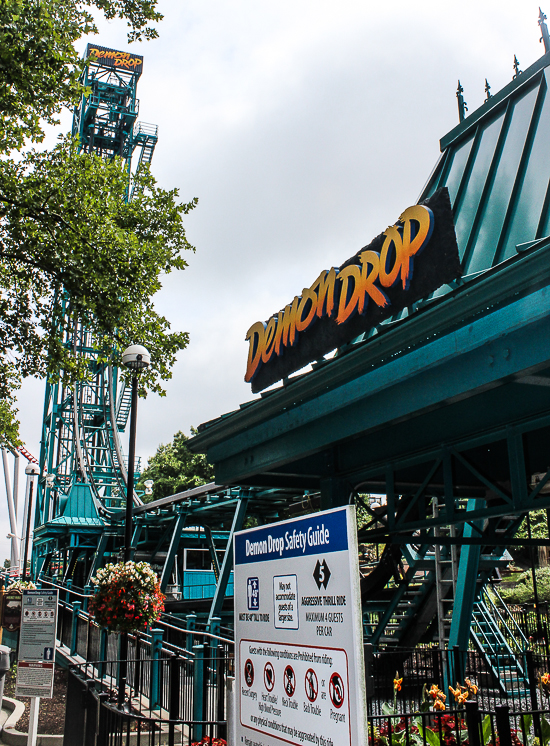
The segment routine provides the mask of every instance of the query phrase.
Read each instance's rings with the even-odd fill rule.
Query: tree
[[[43,140],[45,124],[55,124],[61,108],[74,106],[83,92],[78,78],[85,62],[79,59],[74,44],[82,35],[97,32],[90,10],[95,6],[109,18],[126,18],[129,28],[128,39],[153,38],[157,32],[146,24],[163,18],[155,9],[156,0],[24,0],[0,0],[0,249],[0,446],[19,444],[14,395],[22,376],[45,376],[68,385],[91,374],[86,362],[62,344],[62,334],[83,323],[92,333],[99,361],[117,364],[125,347],[133,343],[145,344],[152,354],[153,365],[141,379],[141,394],[148,388],[163,394],[161,381],[168,378],[177,353],[189,343],[185,332],[171,332],[168,320],[155,312],[152,299],[161,286],[161,275],[187,266],[180,252],[190,249],[181,220],[197,202],[178,204],[178,192],[160,189],[146,166],[135,175],[135,198],[128,204],[128,175],[120,158],[110,161],[79,151],[79,143],[67,136],[49,151],[32,149],[32,144]]]
[[[527,515],[525,516],[518,529],[514,537],[516,539],[528,539],[529,537],[534,540],[539,539],[547,539],[549,535],[548,517],[545,509],[532,510],[529,514],[529,518],[531,526],[531,531],[529,532]],[[527,567],[539,564],[539,556],[538,547],[526,545],[516,545],[507,547],[518,566]]]
[[[188,436],[179,431],[174,437],[172,443],[159,446],[156,453],[149,461],[147,467],[141,474],[138,484],[139,489],[145,489],[144,482],[148,480],[153,480],[153,494],[149,496],[145,495],[143,499],[148,502],[214,481],[214,469],[206,460],[205,454],[194,454],[187,447]],[[192,435],[197,433],[192,427]]]

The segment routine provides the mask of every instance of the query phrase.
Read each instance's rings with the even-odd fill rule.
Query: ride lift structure
[[[526,513],[550,505],[550,40],[543,14],[539,17],[545,54],[522,73],[516,64],[512,81],[467,116],[462,87],[458,89],[459,124],[442,138],[440,158],[418,202],[445,186],[450,193],[463,276],[338,350],[336,354],[232,412],[201,426],[189,446],[215,466],[216,482],[146,504],[134,493],[134,557],[150,561],[159,571],[169,610],[178,615],[194,610],[208,620],[231,619],[232,537],[248,517],[262,523],[356,502],[368,518],[358,535],[361,542],[385,546],[377,565],[362,577],[364,638],[376,648],[411,648],[424,641],[465,651],[472,642],[506,695],[510,669],[526,681],[521,655],[528,644],[503,606],[495,607],[487,585],[509,561],[506,546],[530,542],[513,538]],[[121,555],[127,474],[120,439],[128,418],[128,395],[117,371],[98,362],[92,339],[83,327],[63,340],[88,359],[93,378],[67,391],[57,384],[47,386],[41,459],[42,476],[34,537],[34,574],[86,586],[99,566]],[[137,124],[137,76],[96,62],[87,67],[83,80],[92,90],[75,112],[73,131],[79,133],[83,150],[128,159],[140,147],[142,159],[151,158]],[[367,495],[382,496],[376,509]]]
[[[55,382],[46,386],[40,460],[40,480],[36,507],[33,549],[33,576],[54,577],[59,582],[86,588],[98,569],[108,561],[117,561],[121,556],[128,473],[122,442],[130,413],[131,391],[117,369],[102,362],[90,331],[83,324],[73,330],[59,329],[61,340],[87,361],[90,377],[70,388]],[[231,568],[225,551],[234,530],[241,527],[251,491],[211,485],[144,506],[134,489],[135,525],[132,544],[135,558],[149,560],[160,574],[162,590],[169,594],[169,610],[196,608],[211,617],[220,612],[226,589],[232,593]],[[136,164],[150,163],[158,137],[158,127],[137,121],[139,106],[136,88],[143,69],[143,58],[89,44],[85,58],[90,59],[80,78],[86,90],[74,112],[72,133],[79,138],[81,150],[105,158],[123,157],[129,176]],[[262,520],[276,520],[282,499],[278,491],[257,491],[252,513]],[[71,299],[65,295],[61,301],[67,306]]]

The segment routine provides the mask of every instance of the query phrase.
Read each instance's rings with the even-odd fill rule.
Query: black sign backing
[[[310,288],[306,288],[285,308],[266,322],[257,322],[248,330],[249,354],[245,381],[251,381],[253,393],[258,392],[346,343],[419,300],[428,296],[441,286],[454,280],[462,274],[448,190],[444,186],[427,200],[404,211],[395,225],[390,227],[339,267],[323,271]]]
[[[93,43],[88,43],[86,53],[86,58],[93,57],[95,62],[103,66],[111,67],[125,70],[141,74],[143,67],[143,56],[135,54],[107,48]]]

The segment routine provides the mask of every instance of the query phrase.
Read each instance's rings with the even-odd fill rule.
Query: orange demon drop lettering
[[[383,291],[373,284],[379,276],[380,258],[379,254],[372,250],[366,250],[360,254],[360,260],[363,268],[362,273],[362,283],[364,307],[360,307],[359,312],[363,313],[367,308],[369,297],[380,307],[385,308],[389,305],[389,300]]]
[[[100,50],[92,47],[89,51],[90,56],[93,55],[97,60],[104,59],[108,59],[113,60],[115,66],[119,67],[132,68],[141,65],[143,59],[139,58],[132,58],[129,53],[126,53],[114,50]]]
[[[296,328],[298,332],[302,332],[306,330],[314,320],[317,309],[317,296],[313,290],[309,289],[304,289],[298,307],[296,317]],[[306,310],[307,314],[304,319],[304,313]]]
[[[387,229],[384,234],[386,236],[380,255],[379,277],[381,286],[388,288],[393,286],[397,281],[401,267],[401,259],[403,251],[403,242],[402,237],[397,226],[392,226]],[[393,266],[391,266],[392,258],[393,256]]]
[[[334,291],[338,268],[331,268],[329,271],[323,270],[311,287],[312,292],[317,291],[317,308],[316,312],[318,319],[324,316],[331,317],[334,310]]]
[[[406,208],[395,225],[389,227],[367,247],[355,256],[341,269],[335,267],[321,272],[315,282],[275,316],[265,323],[257,321],[247,332],[246,339],[249,343],[248,360],[245,378],[247,382],[253,380],[261,366],[273,362],[275,356],[283,356],[288,349],[287,360],[281,360],[271,370],[261,374],[253,383],[253,390],[260,390],[282,376],[299,369],[306,362],[313,360],[316,354],[323,354],[348,334],[350,338],[368,322],[349,323],[349,332],[335,331],[335,327],[345,325],[355,314],[370,316],[372,323],[385,318],[393,311],[391,304],[399,311],[408,300],[402,298],[399,285],[407,292],[413,277],[415,256],[421,252],[431,238],[434,228],[434,212],[423,204]],[[434,278],[419,275],[412,298],[427,291],[445,273],[437,266],[438,275]],[[91,49],[93,54],[114,59],[115,64],[120,64],[124,53]],[[301,334],[309,332],[304,349],[290,352]],[[445,199],[445,209],[450,210],[448,195],[436,199]],[[461,271],[457,260],[457,269],[446,270],[447,275]],[[319,328],[319,335],[315,330],[308,332],[314,325]],[[376,305],[367,313],[370,302]],[[369,247],[380,248],[380,253]]]
[[[281,355],[283,347],[294,346],[296,339],[296,319],[299,297],[296,296],[291,305],[287,305],[284,310],[278,314],[278,319],[274,348],[276,355]]]
[[[352,264],[342,269],[338,274],[338,278],[341,282],[340,299],[338,313],[336,320],[337,324],[345,323],[354,313],[357,309],[362,292],[361,271],[357,265]]]
[[[416,205],[408,208],[404,211],[399,220],[403,223],[403,246],[401,262],[401,272],[402,286],[404,290],[408,289],[412,278],[414,262],[414,256],[422,250],[429,240],[432,234],[434,225],[434,219],[433,212],[428,207],[421,205]]]
[[[252,325],[248,331],[245,339],[249,342],[249,347],[247,368],[245,378],[245,382],[250,382],[256,373],[261,359],[264,346],[265,332],[265,328],[263,322],[257,322]]]
[[[267,363],[271,357],[274,349],[275,338],[275,334],[277,326],[277,317],[272,317],[265,328],[265,333],[262,354],[261,356],[263,363]]]

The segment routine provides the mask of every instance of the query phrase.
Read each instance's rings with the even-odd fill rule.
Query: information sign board
[[[18,660],[18,668],[16,684],[16,696],[47,697],[52,697],[55,661],[58,595],[57,590],[23,590],[21,626],[20,634]]]
[[[349,506],[235,533],[234,552],[235,625],[237,694],[236,701],[236,744],[247,746],[278,746],[282,743],[323,746],[355,746],[366,743],[366,704],[355,507]]]
[[[6,591],[3,597],[2,620],[2,627],[10,632],[19,629],[21,622],[21,612],[22,596],[20,592],[16,590]]]

